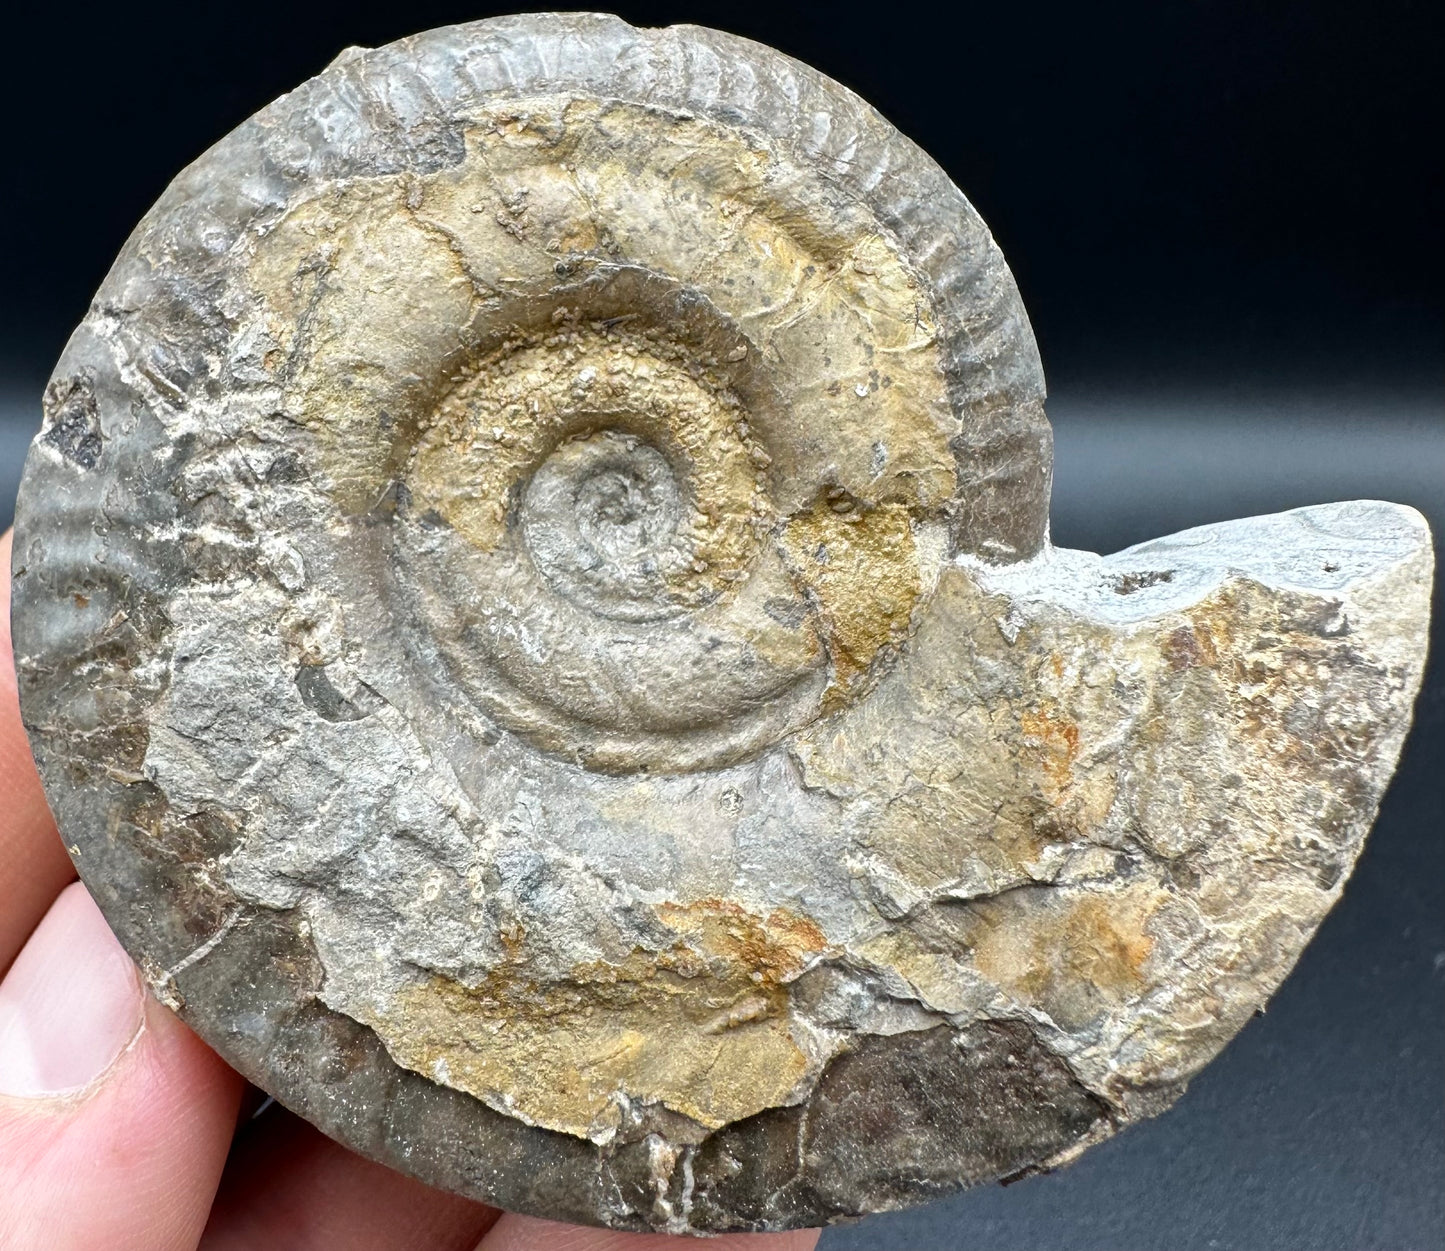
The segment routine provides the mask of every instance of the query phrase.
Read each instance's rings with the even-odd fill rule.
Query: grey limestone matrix
[[[982,220],[934,162],[839,84],[769,48],[703,28],[636,30],[609,16],[535,14],[430,31],[377,50],[356,49],[237,129],[179,175],[129,239],[56,368],[20,492],[14,571],[14,637],[24,717],[57,820],[84,879],[156,992],[242,1073],[349,1146],[435,1184],[513,1209],[622,1228],[707,1232],[816,1225],[1055,1165],[1171,1101],[1278,986],[1344,885],[1398,755],[1423,667],[1432,556],[1422,518],[1386,502],[1343,503],[1193,530],[1103,558],[1049,544],[1050,437],[1037,349],[1012,276]]]

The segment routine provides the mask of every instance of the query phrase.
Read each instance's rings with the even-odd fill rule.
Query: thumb
[[[76,883],[61,893],[0,984],[0,1245],[11,1251],[188,1251],[195,1247],[207,1215],[234,1128],[242,1081],[173,1016],[145,993],[133,966],[84,888]]]

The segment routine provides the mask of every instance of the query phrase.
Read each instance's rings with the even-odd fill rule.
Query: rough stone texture
[[[933,163],[844,88],[764,47],[695,27],[639,32],[610,17],[495,19],[350,53],[220,143],[178,178],[130,239],[58,366],[20,493],[13,616],[23,711],[54,809],[81,873],[158,993],[247,1076],[350,1146],[427,1180],[511,1208],[623,1228],[706,1231],[820,1224],[1055,1164],[1171,1100],[1275,989],[1342,888],[1396,759],[1422,671],[1432,559],[1424,522],[1389,503],[1340,504],[1200,529],[1104,558],[1048,546],[1049,444],[1038,355],[1009,270],[978,216]]]

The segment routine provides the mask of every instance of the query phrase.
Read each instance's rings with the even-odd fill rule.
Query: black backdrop
[[[1186,369],[1213,375],[1326,369],[1333,377],[1421,368],[1440,335],[1442,197],[1436,101],[1442,29],[1434,2],[1188,2],[806,5],[733,1],[613,6],[635,24],[695,21],[754,37],[810,62],[861,93],[948,169],[992,225],[1018,277],[1056,386],[1104,366],[1128,374]],[[0,206],[0,339],[23,377],[44,373],[130,228],[176,171],[258,107],[320,69],[344,45],[381,43],[418,29],[508,10],[483,4],[344,0],[254,0],[244,4],[155,0],[94,8],[52,3],[6,19],[4,176],[8,185]]]
[[[770,43],[852,86],[936,157],[978,206],[1010,258],[1042,346],[1058,442],[1055,541],[1107,550],[1189,524],[1349,496],[1398,498],[1445,524],[1441,141],[1434,103],[1443,74],[1441,5],[1388,0],[1342,3],[1185,3],[797,6],[735,2],[613,5],[633,23],[703,22]],[[828,1234],[824,1246],[938,1248],[1439,1248],[1445,1240],[1445,837],[1440,824],[1445,698],[1437,662],[1398,779],[1347,894],[1264,1017],[1254,1021],[1166,1118],[1134,1129],[1065,1172]],[[6,515],[46,374],[131,226],[179,168],[266,101],[322,68],[338,50],[503,10],[475,4],[301,0],[206,4],[161,0],[143,5],[37,7],[6,17],[0,196],[0,510]]]

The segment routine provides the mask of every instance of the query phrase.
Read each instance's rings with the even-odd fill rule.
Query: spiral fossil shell
[[[227,137],[178,178],[132,236],[58,365],[20,494],[14,625],[23,710],[53,807],[82,874],[155,989],[245,1074],[349,1145],[433,1182],[512,1208],[630,1229],[767,1229],[826,1222],[1056,1163],[1172,1099],[1277,986],[1341,888],[1396,759],[1420,676],[1431,564],[1428,532],[1411,510],[1367,502],[1210,527],[1103,559],[1048,546],[1049,445],[1038,354],[1011,275],[981,220],[939,169],[853,94],[775,51],[706,29],[635,30],[611,17],[539,14],[432,31],[375,51],[354,50]]]

